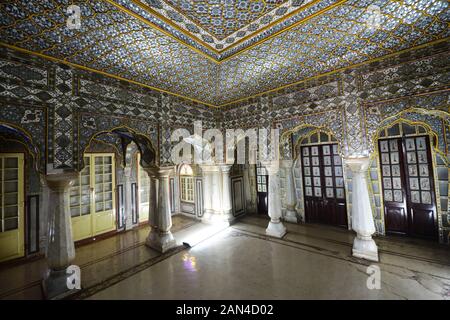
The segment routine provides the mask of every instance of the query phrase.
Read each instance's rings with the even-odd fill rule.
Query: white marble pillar
[[[352,228],[357,234],[354,240],[352,254],[356,257],[374,261],[378,261],[378,251],[376,243],[372,238],[372,234],[376,232],[368,190],[367,179],[368,170],[370,161],[368,157],[356,157],[354,158],[346,158],[345,163],[350,169],[353,175],[352,178]]]
[[[231,219],[233,218],[232,211],[232,202],[230,174],[231,169],[232,165],[223,165],[219,168],[221,169],[222,179],[222,213],[226,216],[228,216],[230,220]]]
[[[298,223],[298,219],[296,209],[295,211],[296,201],[295,188],[294,184],[293,169],[292,164],[293,166],[293,160],[283,160],[283,167],[285,168],[286,178],[286,184],[285,188],[286,196],[286,210],[284,220],[290,222],[294,223]]]
[[[45,176],[46,185],[49,190],[49,200],[47,205],[49,226],[48,231],[48,236],[47,259],[49,269],[43,280],[43,287],[46,298],[52,299],[53,298],[62,297],[70,292],[67,286],[67,279],[71,274],[66,273],[67,268],[75,258],[75,251],[72,230],[70,208],[70,187],[78,177],[77,173],[72,172],[70,173],[53,174]]]
[[[148,174],[150,184],[149,189],[149,212],[145,213],[148,215],[148,222],[151,227],[157,227],[157,223],[158,199],[158,168],[154,167],[147,167],[142,169]]]
[[[170,206],[169,174],[173,171],[173,167],[163,167],[159,169],[158,176],[158,209],[155,217],[151,217],[151,222],[150,219],[151,229],[146,241],[146,245],[158,251],[163,253],[176,246],[176,241],[171,232],[172,222]]]
[[[133,225],[132,218],[132,208],[131,187],[131,167],[127,165],[124,169],[124,173],[123,182],[124,186],[125,202],[124,204],[125,210],[124,209],[125,215],[125,229],[128,230],[132,228],[132,223]]]
[[[276,163],[264,164],[268,173],[269,177],[268,208],[268,214],[270,218],[270,221],[266,230],[266,234],[273,237],[282,238],[286,233],[286,228],[281,221],[281,202],[279,173],[279,166],[277,162]]]
[[[213,213],[212,202],[212,173],[209,169],[209,166],[201,166],[202,171],[203,175],[203,189],[204,213],[204,217],[206,218]]]
[[[221,175],[220,168],[219,166],[212,166],[211,171],[212,169],[211,175],[212,173],[212,193],[211,197],[212,207],[214,214],[221,214],[222,212],[222,195],[221,191],[222,187],[222,179]]]

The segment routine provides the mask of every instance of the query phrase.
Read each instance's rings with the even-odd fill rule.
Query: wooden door
[[[2,153],[0,156],[0,243],[0,262],[17,258],[23,257],[25,253],[24,236],[24,229],[25,225],[24,220],[24,155],[20,153]]]
[[[315,223],[319,223],[347,227],[347,219],[344,184],[342,160],[339,154],[337,144],[324,144],[320,145],[303,146],[301,149],[301,155],[303,170],[303,178],[306,222]]]
[[[256,168],[257,190],[257,206],[258,214],[263,214],[267,215],[268,213],[268,176],[265,167],[260,164],[257,164]]]
[[[380,159],[384,200],[384,209],[386,230],[387,234],[397,234],[436,240],[438,236],[437,228],[436,203],[430,145],[428,136],[409,137],[379,140]]]

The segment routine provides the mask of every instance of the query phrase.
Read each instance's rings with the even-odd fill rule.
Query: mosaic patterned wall
[[[145,135],[160,152],[159,164],[163,165],[170,163],[170,131],[175,126],[192,126],[193,120],[202,120],[204,128],[216,126],[216,111],[208,107],[179,99],[175,97],[138,86],[54,63],[4,48],[0,48],[0,83],[1,121],[19,127],[32,137],[34,143],[38,148],[43,170],[79,168],[83,151],[90,139],[98,133],[120,127],[126,127],[138,133]]]
[[[237,1],[113,0],[98,1],[78,0],[18,0],[14,1],[0,1],[0,37],[2,44],[37,53],[137,82],[211,105],[220,106],[322,74],[431,42],[444,41],[450,34],[450,5],[444,0],[416,0],[412,1],[394,0],[296,0],[286,1],[270,0]],[[80,28],[67,28],[69,2],[80,9]],[[354,78],[343,76],[343,83],[351,84]]]
[[[170,165],[170,134],[175,127],[185,127],[191,130],[195,120],[202,120],[204,128],[218,127],[227,128],[275,127],[285,132],[306,126],[320,127],[332,132],[341,145],[343,156],[369,154],[373,149],[373,137],[380,122],[387,124],[408,109],[402,116],[412,120],[424,122],[435,131],[439,139],[439,148],[443,165],[448,165],[450,133],[450,126],[448,122],[449,100],[450,43],[448,41],[326,76],[320,77],[264,95],[248,99],[221,109],[214,109],[135,85],[51,62],[4,48],[0,48],[0,85],[1,121],[20,128],[29,135],[39,151],[41,170],[68,169],[79,168],[82,151],[91,138],[98,133],[117,127],[126,127],[147,137],[159,151],[159,165]],[[449,220],[445,206],[441,203],[441,241],[448,241]],[[293,159],[292,148],[287,147],[282,154],[287,159]],[[376,218],[378,233],[384,232],[379,214]],[[351,190],[351,180],[347,179],[347,188]]]
[[[226,107],[223,114],[224,128],[247,127],[277,127],[283,132],[293,131],[294,140],[298,138],[300,132],[309,126],[320,127],[332,132],[341,144],[343,156],[356,155],[371,155],[374,149],[374,136],[381,123],[386,125],[401,117],[415,121],[426,123],[438,136],[438,147],[440,154],[435,160],[442,167],[448,167],[450,152],[449,148],[450,84],[450,42],[445,42],[378,61],[332,75],[318,78],[262,96],[249,99]],[[449,229],[448,204],[448,187],[442,187],[440,209],[440,231],[441,241],[448,242]],[[375,197],[381,187],[373,184],[371,194],[374,207],[374,215],[378,233],[384,234],[384,224],[380,210],[382,203]],[[281,143],[281,153],[284,159],[296,159],[289,144]],[[351,207],[351,176],[347,175],[346,184],[349,196],[349,207]],[[370,169],[372,181],[379,179],[375,175],[378,169],[376,164]],[[438,169],[442,178],[437,179],[443,186],[447,183],[442,169]]]

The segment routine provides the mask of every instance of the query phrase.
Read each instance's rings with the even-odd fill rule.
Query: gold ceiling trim
[[[288,84],[272,89],[250,96],[232,101],[217,106],[219,109],[228,105],[240,102],[253,98],[267,94],[280,90],[303,83],[309,81],[346,70],[355,68],[363,65],[368,64],[386,59],[398,55],[411,51],[423,48],[443,42],[446,42],[450,40],[450,36],[445,38],[439,39],[423,44],[405,49],[375,58],[370,59],[359,63],[354,64],[334,70],[314,76],[306,78],[302,80]]]
[[[134,4],[140,7],[144,10],[157,17],[163,21],[192,39],[197,42],[206,47],[217,54],[221,53],[216,49],[207,43],[180,27],[174,23],[169,19],[165,17],[147,5],[143,3],[138,0],[131,0]],[[144,18],[138,15],[140,17],[148,23],[153,27],[155,25]],[[189,45],[182,41],[177,38],[178,41],[184,44],[189,46]],[[107,0],[109,3],[113,2],[115,1]],[[130,10],[123,7],[124,9],[129,11]],[[219,61],[217,60],[213,58],[215,62]],[[116,4],[119,6],[121,5]],[[172,9],[176,10],[175,8]]]
[[[229,37],[231,35],[237,32],[243,28],[236,30],[228,36],[224,37],[225,38],[220,39],[215,35],[213,33],[206,29],[197,21],[188,17],[187,13],[185,12],[180,8],[174,6],[165,0],[164,3],[170,7],[178,13],[182,15],[198,27],[200,28],[211,36],[218,40],[222,41]],[[285,0],[285,2],[279,4],[270,11],[256,19],[257,20],[276,10],[286,2],[288,0]],[[285,20],[285,17],[281,16],[280,19],[275,21],[269,24],[271,24],[280,21],[280,22]],[[253,35],[259,34],[260,30],[256,31]],[[300,8],[292,12],[297,12],[302,8]],[[219,53],[227,49],[223,49],[219,51],[218,50]],[[313,0],[313,2],[316,2],[321,0]],[[246,27],[250,24],[253,22],[251,22],[244,27]],[[135,2],[140,0],[131,0]]]
[[[228,59],[237,55],[251,48],[272,38],[300,24],[307,21],[311,18],[321,14],[336,6],[348,1],[349,0],[342,0],[313,14],[275,33],[265,38],[260,40],[249,46],[220,61],[222,62],[228,60]],[[281,23],[292,16],[301,11],[306,9],[320,1],[321,0],[314,0],[306,5],[273,22],[262,28],[256,33],[248,35],[244,37],[235,43],[234,43],[222,51],[228,50],[236,46],[242,42],[254,36],[263,32],[277,24]]]
[[[173,39],[179,43],[180,43],[188,47],[197,53],[198,53],[215,63],[219,63],[220,61],[212,57],[198,49],[180,40],[169,32],[166,31],[137,14],[124,7],[119,4],[116,3],[112,0],[105,0],[105,1],[119,9],[121,11],[130,15],[151,27],[157,30]],[[191,34],[189,36],[192,38]]]
[[[160,92],[168,94],[184,99],[207,106],[213,108],[217,108],[217,106],[208,103],[192,98],[179,94],[175,93],[159,88],[155,87],[133,80],[112,74],[102,71],[64,60],[57,58],[41,53],[22,48],[2,42],[0,42],[0,46],[6,47],[11,49],[25,53],[43,58],[51,61],[60,63],[76,68],[96,73],[112,78],[119,80],[124,81]]]
[[[314,0],[306,5],[301,7],[282,17],[270,23],[269,24],[253,33],[246,36],[237,41],[226,48],[221,50],[216,49],[207,43],[180,27],[169,19],[166,18],[156,11],[138,0],[132,0],[133,3],[139,6],[145,10],[156,16],[170,25],[204,46],[208,47],[211,50],[217,54],[219,54],[236,46],[250,38],[251,38],[261,33],[277,24],[281,23],[299,12],[304,10],[317,3],[322,0]],[[195,21],[187,18],[192,22],[198,27],[205,31],[211,36],[217,39],[217,37],[207,30],[202,26]],[[181,12],[176,8],[167,3],[167,5],[174,9],[176,11],[186,17],[185,13]],[[215,60],[220,63],[223,60]],[[238,52],[239,53],[245,49],[243,49]],[[275,7],[272,11],[277,9]],[[281,4],[277,7],[279,7],[283,4]],[[218,40],[224,40],[226,38]],[[259,41],[263,41],[263,39]]]
[[[342,4],[349,0],[342,0],[322,9],[287,27],[250,45],[223,59],[219,60],[216,59],[196,48],[179,39],[170,33],[130,10],[112,0],[104,0],[114,6],[123,12],[128,14],[168,36],[214,62],[220,64],[260,44],[289,30]],[[219,51],[203,41],[192,35],[192,34],[181,28],[146,5],[133,0],[131,1],[145,10],[146,10],[151,14],[156,16],[200,44],[206,47],[217,54],[219,54],[234,47],[244,41],[278,24],[291,17],[295,14],[305,9],[306,9],[320,1],[321,0],[315,0],[308,4],[269,24],[265,27],[252,34],[245,37],[221,51]]]
[[[405,49],[379,57],[341,68],[314,76],[303,79],[299,81],[295,82],[262,92],[254,95],[232,101],[219,105],[215,105],[196,99],[145,84],[144,83],[129,79],[115,75],[102,71],[81,65],[57,58],[41,53],[29,50],[12,45],[0,42],[0,46],[6,47],[15,50],[40,57],[48,60],[65,64],[69,66],[96,73],[112,78],[124,81],[160,92],[168,94],[213,108],[218,109],[229,105],[247,100],[284,89],[293,86],[309,81],[361,66],[386,59],[391,57],[437,44],[442,42],[446,42],[450,40],[450,36],[423,44]]]

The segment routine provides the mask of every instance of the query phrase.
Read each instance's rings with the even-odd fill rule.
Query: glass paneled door
[[[325,144],[319,145],[302,146],[301,151],[303,175],[306,221],[312,223],[320,223],[333,225],[347,227],[347,219],[345,195],[342,160],[339,154],[337,144]]]
[[[0,243],[0,262],[24,256],[24,165],[24,154],[2,153],[0,156]]]
[[[379,140],[379,149],[382,178],[386,230],[387,234],[400,234],[437,240],[438,235],[437,230],[436,207],[433,173],[429,140],[428,136],[407,137]]]
[[[84,159],[85,163],[85,167],[80,173],[79,177],[70,190],[70,207],[72,219],[72,225],[74,241],[85,239],[104,233],[115,230],[116,226],[115,211],[115,177],[114,154],[90,154],[86,153]]]
[[[268,177],[266,168],[258,162],[256,166],[257,189],[257,209],[259,214],[263,214],[267,215],[268,213]]]

